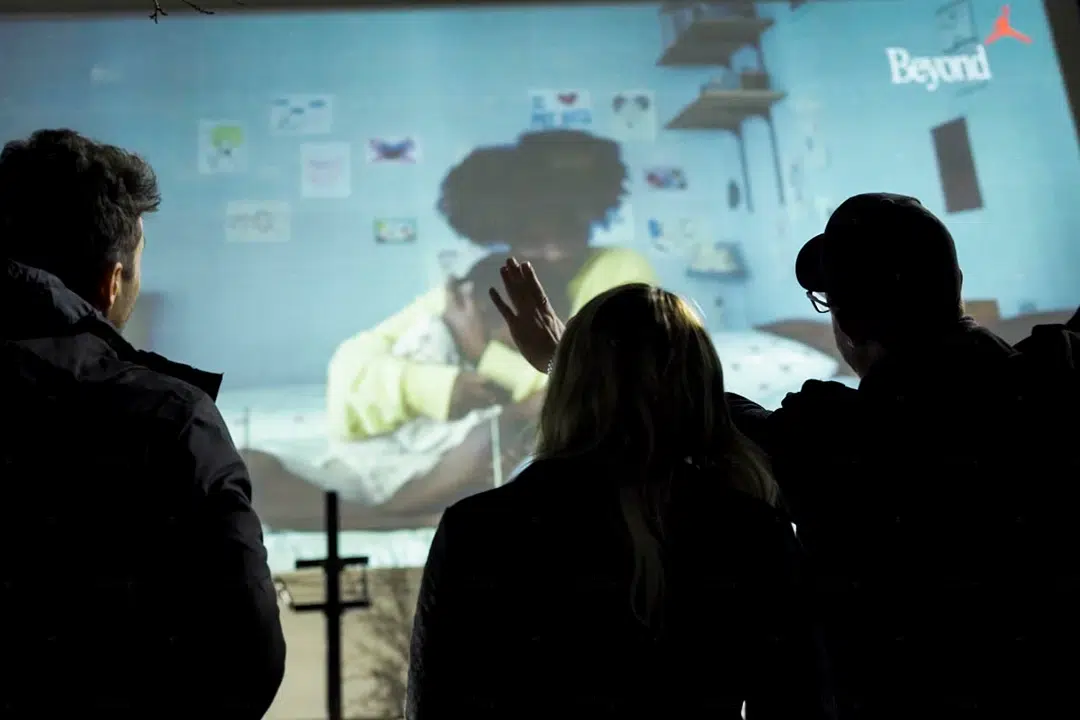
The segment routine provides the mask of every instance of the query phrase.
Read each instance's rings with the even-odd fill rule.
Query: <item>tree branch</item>
[[[156,25],[159,21],[159,18],[168,16],[169,14],[161,5],[161,0],[153,0],[153,12],[149,17]],[[214,15],[214,11],[202,7],[191,0],[180,0],[190,9],[200,14],[207,15]],[[232,0],[237,5],[242,6],[245,4],[240,0]]]

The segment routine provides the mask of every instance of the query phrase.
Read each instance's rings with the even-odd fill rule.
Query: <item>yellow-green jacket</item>
[[[437,287],[374,328],[351,337],[338,347],[329,363],[327,396],[329,429],[332,437],[343,440],[356,440],[391,432],[410,420],[422,416],[442,421],[447,419],[452,388],[461,367],[453,365],[422,364],[392,355],[390,350],[400,336],[424,317],[440,317],[445,310],[446,289]],[[568,287],[567,293],[572,315],[602,292],[619,285],[637,282],[656,284],[656,276],[647,259],[637,252],[626,248],[600,248],[594,250]],[[496,341],[490,341],[478,362],[476,372],[510,392],[514,401],[522,400],[543,387],[547,376],[536,371],[516,350]],[[481,287],[478,302],[488,302]]]

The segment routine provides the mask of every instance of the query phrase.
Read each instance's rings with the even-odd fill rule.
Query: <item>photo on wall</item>
[[[376,218],[373,223],[373,230],[374,240],[379,244],[393,245],[410,244],[416,242],[418,234],[416,218]]]

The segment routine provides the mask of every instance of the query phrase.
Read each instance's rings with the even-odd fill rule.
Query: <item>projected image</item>
[[[487,297],[487,289],[500,283],[498,271],[507,253],[532,261],[547,283],[554,302],[564,316],[572,313],[598,294],[621,283],[658,281],[647,258],[632,248],[590,248],[592,229],[606,227],[626,195],[627,170],[616,143],[579,131],[555,130],[525,133],[513,144],[478,147],[445,174],[435,204],[444,222],[464,240],[490,253],[461,275],[439,283],[390,316],[342,341],[330,358],[326,396],[328,447],[314,446],[321,454],[305,458],[296,452],[288,461],[291,472],[267,472],[259,484],[262,518],[272,529],[315,530],[323,520],[311,510],[316,488],[337,490],[345,501],[344,528],[360,530],[394,527],[431,527],[444,507],[469,494],[499,485],[528,456],[535,438],[534,423],[543,399],[544,377],[519,356],[500,316]],[[249,455],[262,451],[255,438]]]
[[[968,313],[1011,343],[1024,338],[1034,325],[1065,320],[1080,302],[1080,205],[1070,199],[1080,181],[1077,134],[1042,4],[931,0],[761,2],[733,1],[264,15],[246,6],[233,13],[149,23],[143,14],[127,18],[0,22],[5,58],[0,127],[6,140],[43,127],[68,127],[146,155],[160,178],[165,203],[147,222],[141,299],[128,330],[133,343],[225,376],[218,405],[249,468],[274,572],[293,572],[297,560],[325,557],[324,498],[328,490],[341,494],[341,554],[371,556],[373,566],[422,566],[440,513],[460,498],[508,483],[532,452],[546,378],[521,359],[486,294],[507,254],[533,262],[561,316],[570,316],[601,291],[626,282],[656,282],[695,301],[712,333],[729,389],[774,408],[808,379],[858,383],[835,347],[829,316],[818,313],[794,280],[795,255],[845,197],[864,191],[912,194],[947,222],[958,242]],[[355,689],[355,716],[390,716],[402,707],[391,689],[373,710],[374,690]],[[289,678],[273,717],[316,717],[321,700],[292,702]],[[304,664],[303,643],[290,641],[290,663]],[[48,85],[40,74],[42,47],[49,49]]]
[[[506,254],[532,261],[564,317],[615,284],[657,282],[694,300],[713,334],[729,388],[773,408],[810,378],[857,382],[835,348],[829,317],[817,313],[793,280],[794,255],[845,196],[885,189],[916,196],[948,222],[959,244],[969,313],[1011,342],[1080,302],[1080,205],[1060,200],[1080,182],[1076,136],[1047,20],[1038,3],[989,4],[957,0],[886,0],[875,3],[715,2],[488,10],[421,10],[263,16],[253,9],[154,26],[143,18],[0,24],[0,42],[10,49],[48,46],[58,24],[70,42],[56,51],[47,99],[32,55],[5,66],[4,137],[65,125],[145,154],[162,180],[164,208],[148,221],[143,303],[131,325],[148,349],[226,375],[218,404],[249,466],[275,562],[288,567],[299,556],[319,554],[324,492],[340,492],[344,550],[381,548],[388,564],[419,565],[442,509],[460,498],[508,482],[531,453],[545,379],[519,357],[486,295]],[[181,58],[162,49],[164,35],[201,52]],[[828,43],[841,30],[858,43]],[[100,37],[120,44],[104,57]]]

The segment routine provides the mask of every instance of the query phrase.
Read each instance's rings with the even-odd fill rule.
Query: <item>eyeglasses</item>
[[[808,290],[807,295],[816,311],[823,314],[830,312],[830,305],[824,295]]]

